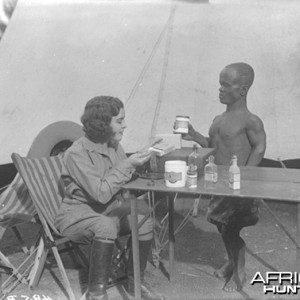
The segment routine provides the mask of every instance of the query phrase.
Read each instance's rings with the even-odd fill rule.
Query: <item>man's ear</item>
[[[243,86],[241,89],[241,95],[244,96],[247,94],[248,88],[247,86]]]

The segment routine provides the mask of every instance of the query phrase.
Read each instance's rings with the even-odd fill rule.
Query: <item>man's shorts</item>
[[[239,224],[243,227],[255,225],[259,219],[259,199],[255,199],[235,197],[226,197],[214,196],[210,201],[208,208],[207,218],[210,223],[217,224],[219,223],[224,224],[233,223],[237,222]]]

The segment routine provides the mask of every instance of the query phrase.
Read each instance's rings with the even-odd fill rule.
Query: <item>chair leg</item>
[[[41,277],[42,271],[43,271],[48,254],[49,251],[46,246],[43,238],[40,238],[40,240],[34,264],[28,277],[30,289],[35,289],[37,286]],[[59,252],[55,245],[52,250],[54,256],[60,272],[67,292],[69,296],[70,300],[75,300],[75,296],[67,276],[64,266],[60,257]],[[80,249],[77,245],[72,245],[76,247],[74,249],[80,257],[83,262],[87,265],[88,263],[86,258]]]
[[[37,251],[37,249],[34,250],[36,251],[31,252],[23,261],[19,266],[15,267],[14,267],[8,259],[3,255],[1,251],[0,252],[0,258],[4,264],[4,267],[8,269],[11,273],[11,275],[3,282],[1,282],[1,289],[2,295],[0,299],[4,299],[20,282],[26,285],[28,284],[28,275],[34,264],[33,259],[33,258]]]
[[[17,277],[18,280],[25,284],[27,283],[26,279],[19,273],[18,268],[14,267],[12,264],[0,250],[0,259],[4,264],[4,266],[12,270],[12,274]]]
[[[46,259],[49,251],[45,245],[43,238],[41,238],[40,241],[37,254],[35,260],[34,265],[30,273],[29,278],[29,286],[31,289],[35,289],[38,284],[39,280],[40,280],[41,274],[44,268]],[[59,254],[56,246],[55,245],[52,249],[55,258],[62,277],[65,284],[65,287],[69,296],[70,300],[75,300],[75,296],[72,289],[69,281]]]
[[[31,289],[35,289],[40,279],[45,263],[48,253],[49,250],[46,247],[43,238],[40,238],[40,240],[38,248],[33,267],[32,268],[28,278],[29,280],[29,286]]]
[[[55,246],[56,247],[52,247],[52,250],[57,263],[64,282],[65,284],[66,289],[69,296],[70,300],[76,300],[75,297],[74,293],[72,289],[68,278],[63,264],[58,251],[57,247]]]

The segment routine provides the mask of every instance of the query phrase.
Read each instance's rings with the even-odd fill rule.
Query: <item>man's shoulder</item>
[[[216,127],[220,123],[225,124],[229,123],[231,124],[234,120],[239,123],[241,127],[245,127],[247,128],[256,126],[263,127],[263,122],[261,118],[257,115],[253,113],[248,110],[243,110],[245,111],[237,111],[233,113],[231,112],[225,112],[215,117],[213,123]]]
[[[247,119],[247,120],[250,124],[253,123],[263,123],[261,118],[257,115],[253,113],[252,114],[249,110],[249,115]]]
[[[264,125],[262,119],[257,115],[252,113],[251,112],[249,116],[246,120],[246,130],[249,130],[257,132],[263,133],[265,132]]]
[[[215,116],[213,120],[213,123],[219,121],[222,117],[226,117],[225,112],[224,112],[220,114]]]

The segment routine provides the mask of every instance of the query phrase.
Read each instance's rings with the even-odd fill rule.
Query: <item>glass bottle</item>
[[[208,163],[205,165],[204,172],[204,176],[205,182],[210,183],[215,183],[218,181],[218,177],[217,166],[214,162],[214,156],[212,155],[210,155],[208,159]]]
[[[187,171],[186,184],[187,187],[190,188],[197,188],[198,179],[197,172],[195,172]]]
[[[198,171],[198,152],[197,154],[198,149],[197,144],[194,144],[193,147],[193,152],[189,155],[188,160],[188,170],[189,172],[193,172],[197,173]]]
[[[193,152],[189,155],[188,160],[188,168],[187,173],[186,186],[190,188],[195,188],[197,187],[198,173],[198,159],[197,146],[195,143],[193,146]]]
[[[232,189],[236,190],[240,189],[240,169],[237,164],[237,157],[235,154],[232,158],[231,163],[231,165],[229,169],[229,187]]]

